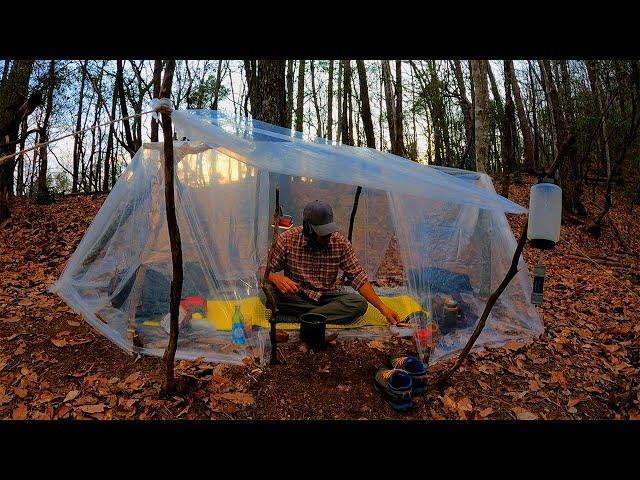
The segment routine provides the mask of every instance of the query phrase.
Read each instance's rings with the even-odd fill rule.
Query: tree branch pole
[[[358,207],[360,195],[361,195],[362,187],[358,185],[355,194],[354,201],[350,217],[348,236],[349,243],[352,239],[354,223]]]
[[[498,287],[488,298],[487,303],[479,320],[472,334],[464,348],[458,357],[455,364],[432,383],[436,387],[440,387],[446,383],[464,361],[469,354],[485,325],[492,308],[508,285],[518,272],[517,266],[522,252],[527,240],[528,216],[527,216],[515,251],[512,260],[510,267],[501,283]],[[554,176],[564,157],[573,145],[576,139],[575,134],[568,134],[560,148],[554,162],[546,169],[544,173],[549,176]]]
[[[453,374],[460,366],[466,358],[473,347],[477,339],[483,330],[489,315],[494,305],[502,293],[518,272],[517,266],[522,252],[526,243],[527,238],[528,216],[524,224],[517,247],[514,253],[510,267],[505,277],[499,286],[490,296],[483,312],[472,334],[456,362],[450,369],[443,374],[434,382],[434,386],[438,387],[443,385]]]
[[[180,233],[177,221],[175,203],[175,179],[173,138],[171,113],[163,109],[161,112],[164,141],[164,156],[165,204],[172,260],[172,275],[170,299],[170,328],[169,341],[163,357],[164,377],[161,391],[166,395],[172,395],[176,389],[176,385],[174,373],[174,363],[177,347],[179,328],[178,322],[180,298],[182,290],[183,278],[182,251]],[[161,91],[160,98],[170,98],[175,64],[175,60],[167,60]]]
[[[282,210],[280,204],[280,191],[278,186],[275,190],[275,207],[273,217],[273,236],[271,246],[268,253],[267,264],[265,268],[262,284],[262,288],[267,300],[267,305],[271,308],[270,325],[270,340],[272,349],[270,359],[270,365],[278,364],[277,351],[277,339],[276,326],[278,313],[278,308],[274,293],[270,287],[269,282],[269,277],[271,270],[270,266],[273,253],[273,248],[277,240],[279,232],[279,225],[282,214]]]

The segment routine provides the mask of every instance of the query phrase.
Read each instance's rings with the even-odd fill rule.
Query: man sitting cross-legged
[[[397,323],[399,318],[396,312],[384,304],[374,291],[356,257],[352,245],[338,230],[337,225],[333,221],[333,212],[331,206],[316,199],[305,207],[303,215],[303,226],[294,227],[280,235],[272,248],[269,280],[277,287],[277,301],[281,314],[298,316],[304,313],[317,313],[326,316],[328,324],[349,324],[367,311],[367,301],[380,311],[391,325]],[[343,269],[352,287],[360,294],[343,292],[337,285],[339,269]],[[284,275],[276,273],[284,269]]]

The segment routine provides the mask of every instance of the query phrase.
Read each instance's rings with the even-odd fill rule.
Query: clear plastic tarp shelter
[[[306,140],[297,132],[250,119],[233,117],[211,110],[173,111],[172,116],[179,141],[174,143],[176,170],[176,210],[182,241],[184,273],[178,358],[204,358],[211,361],[240,363],[247,354],[264,360],[268,344],[268,317],[259,283],[272,236],[271,220],[275,202],[275,187],[279,188],[284,211],[300,226],[304,204],[316,198],[332,204],[336,221],[346,236],[357,185],[362,187],[352,238],[355,251],[379,295],[403,316],[419,310],[435,318],[442,298],[453,299],[458,309],[457,320],[441,331],[431,359],[431,363],[460,350],[468,339],[490,293],[502,281],[517,245],[504,213],[524,213],[526,209],[496,194],[487,174],[424,165],[373,149],[330,144],[322,139]],[[169,310],[172,265],[165,210],[162,143],[147,143],[138,151],[104,203],[53,289],[94,327],[125,350],[161,356],[169,339],[163,321]],[[526,266],[520,258],[520,271],[496,303],[476,346],[494,346],[535,336],[543,331],[542,321],[529,301],[531,286]],[[341,331],[341,336],[379,337],[391,334],[382,316],[370,306],[365,316]],[[238,304],[246,322],[246,341],[239,344],[231,341],[231,317]],[[396,265],[398,281],[391,286],[383,281],[387,265]]]

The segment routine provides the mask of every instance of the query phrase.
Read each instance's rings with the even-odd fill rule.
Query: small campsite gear
[[[395,325],[389,326],[392,333],[401,337],[411,337],[416,329],[426,325],[430,320],[430,313],[421,310],[417,310],[410,313],[400,322]]]
[[[188,313],[187,309],[180,305],[179,308],[178,323],[179,331],[181,331],[186,327],[190,320],[192,316]],[[164,331],[168,334],[170,333],[170,312],[168,312],[161,321],[161,326]]]
[[[560,187],[555,184],[555,178],[542,175],[538,177],[536,184],[531,187],[530,196],[529,213],[527,235],[531,246],[543,250],[553,248],[558,241],[560,236],[561,217],[562,207],[562,191]]]
[[[531,303],[536,306],[542,305],[543,300],[543,293],[544,279],[546,271],[546,267],[542,264],[537,264],[533,270],[533,287],[531,295]]]
[[[432,310],[435,318],[443,334],[447,334],[448,333],[457,326],[460,313],[458,302],[448,295],[437,295],[433,297],[432,304]]]
[[[419,395],[426,392],[427,380],[427,370],[424,363],[418,358],[414,356],[399,356],[389,358],[388,362],[388,366],[395,369],[400,369],[410,374],[412,379],[412,394]]]
[[[321,350],[327,347],[325,336],[326,328],[326,317],[323,315],[315,313],[305,313],[300,316],[300,339],[308,345],[313,350]]]
[[[412,339],[417,352],[419,357],[423,363],[428,364],[429,359],[432,351],[433,345],[434,330],[430,328],[420,328],[415,330]]]
[[[234,313],[232,317],[232,340],[234,344],[242,345],[246,342],[245,333],[244,329],[243,316],[240,310],[240,305],[236,304]]]
[[[280,215],[278,223],[278,227],[283,230],[287,230],[291,228],[293,225],[293,217],[290,215]],[[272,229],[273,228],[274,224],[271,224]]]
[[[200,296],[187,296],[181,300],[180,305],[184,308],[193,316],[193,314],[197,313],[203,316],[206,315],[206,302],[204,298]]]
[[[374,387],[382,396],[385,401],[396,411],[407,411],[413,406],[413,402],[411,398],[413,382],[411,375],[405,371],[400,369],[390,368],[382,366],[378,369],[374,376]]]

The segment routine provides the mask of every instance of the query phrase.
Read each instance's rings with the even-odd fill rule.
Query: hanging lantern
[[[528,227],[528,238],[532,247],[543,250],[553,248],[560,238],[560,232],[562,205],[562,190],[555,182],[553,178],[541,176],[531,189],[530,196]]]

